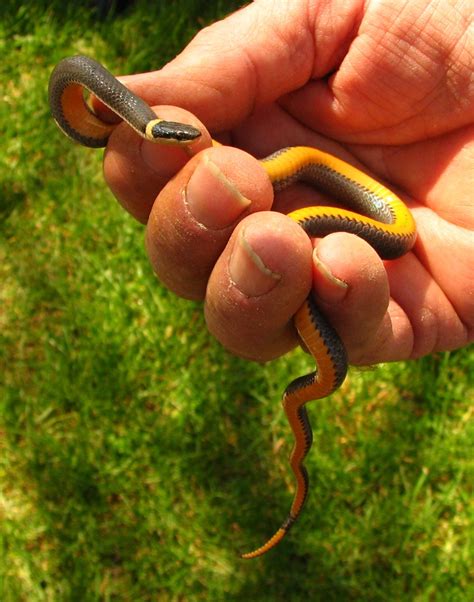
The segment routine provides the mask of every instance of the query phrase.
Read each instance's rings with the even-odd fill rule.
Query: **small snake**
[[[392,259],[407,253],[414,244],[416,236],[415,224],[411,214],[402,201],[383,185],[352,166],[333,156],[313,148],[303,147],[290,147],[279,150],[261,161],[276,192],[299,180],[312,184],[347,206],[350,210],[324,206],[308,207],[291,212],[288,216],[296,221],[310,237],[319,237],[335,231],[342,231],[356,234],[371,245],[383,259]],[[75,56],[61,61],[52,72],[49,87],[49,102],[54,119],[65,134],[83,145],[91,147],[104,147],[116,124],[108,124],[97,117],[84,98],[84,88],[99,99],[145,139],[161,143],[186,145],[200,137],[201,131],[193,126],[159,119],[145,102],[133,94],[99,63],[85,56]],[[346,375],[348,365],[345,348],[337,333],[318,309],[314,298],[311,293],[294,317],[294,324],[301,340],[313,356],[317,367],[316,372],[297,378],[288,385],[283,395],[283,406],[295,440],[289,462],[296,479],[296,490],[289,514],[281,526],[267,542],[253,551],[240,555],[246,559],[254,558],[265,553],[281,541],[299,516],[307,497],[309,484],[308,475],[303,463],[312,445],[312,433],[305,406],[306,402],[326,397],[340,387]]]

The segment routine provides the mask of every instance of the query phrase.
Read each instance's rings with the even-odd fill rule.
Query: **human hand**
[[[118,126],[109,141],[103,170],[111,189],[133,216],[147,223],[147,247],[153,267],[161,280],[179,295],[194,299],[205,298],[206,319],[211,332],[230,350],[249,359],[264,360],[279,356],[298,343],[291,318],[303,302],[312,284],[320,305],[345,342],[351,363],[362,364],[404,359],[462,346],[472,339],[474,313],[471,262],[473,247],[473,125],[474,105],[472,39],[468,30],[470,16],[469,3],[421,0],[405,3],[392,0],[365,3],[343,0],[328,2],[260,0],[200,33],[177,58],[160,71],[121,79],[150,104],[182,106],[193,114],[172,107],[155,107],[159,116],[198,125],[205,134],[189,151],[144,142],[125,126]],[[319,241],[315,249],[300,228],[283,213],[319,201],[319,195],[301,184],[274,196],[260,163],[243,151],[261,157],[289,145],[315,146],[355,164],[384,182],[408,202],[418,225],[418,240],[412,252],[393,262],[382,262],[368,244],[350,234],[332,234]],[[211,147],[211,138],[202,124],[222,141],[239,148]]]

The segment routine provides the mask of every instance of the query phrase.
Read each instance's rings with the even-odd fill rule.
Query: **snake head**
[[[161,143],[174,144],[179,144],[184,145],[189,144],[201,136],[201,131],[197,128],[190,125],[176,122],[157,119],[149,122],[146,127],[145,136],[147,140]]]

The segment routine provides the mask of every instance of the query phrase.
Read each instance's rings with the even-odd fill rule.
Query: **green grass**
[[[239,3],[202,1],[138,2],[124,14],[98,21],[92,13],[58,1],[2,4],[0,11],[1,88],[0,229],[0,598],[3,602],[80,600],[247,601],[472,601],[472,456],[472,351],[466,350],[364,371],[352,371],[341,392],[309,407],[316,442],[307,464],[313,485],[305,513],[283,545],[260,561],[242,562],[235,553],[262,543],[285,516],[294,487],[286,462],[291,440],[278,399],[289,379],[312,367],[301,351],[263,367],[229,356],[206,332],[201,306],[174,298],[153,278],[143,246],[143,229],[116,205],[101,178],[101,153],[74,146],[60,134],[50,118],[46,98],[48,75],[60,57],[79,52],[89,53],[120,73],[156,68],[179,51],[197,29]]]

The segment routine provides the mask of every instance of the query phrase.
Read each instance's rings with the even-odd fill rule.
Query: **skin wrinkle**
[[[285,31],[289,23],[285,22],[284,27],[274,28],[271,33],[271,39],[282,42],[278,44],[273,44],[271,48],[266,48],[265,53],[269,64],[292,64],[293,73],[297,75],[299,81],[293,81],[293,87],[299,87],[304,85],[310,80],[313,64],[307,57],[314,57],[314,40],[309,34],[310,28],[299,26],[298,31]],[[251,40],[246,49],[245,40],[239,40],[240,48],[246,58],[250,63],[256,76],[256,80],[265,82],[266,78],[271,70],[267,68],[267,64],[262,61],[262,56],[253,57],[251,53],[253,47]],[[247,115],[253,114],[254,110],[266,103],[275,101],[277,95],[271,93],[267,90],[259,90],[256,86],[253,106],[252,110],[247,113]],[[268,5],[267,10],[280,12],[281,7],[279,2],[261,2],[262,5]],[[261,27],[268,27],[266,13]],[[291,3],[290,7],[300,9],[300,5]],[[298,23],[298,19],[294,19],[292,23]],[[278,80],[278,72],[273,70]],[[258,77],[263,73],[266,77]],[[260,70],[255,66],[260,64]],[[305,35],[301,35],[302,30]]]
[[[397,333],[397,339],[404,341],[403,357],[409,359],[412,355],[415,343],[415,336],[412,322],[410,318],[399,304],[392,298],[390,300],[387,314],[390,319],[392,333]],[[375,351],[376,355],[379,352]]]
[[[219,88],[206,88],[218,93],[220,98],[217,102],[217,106],[225,107],[226,103],[234,94],[236,87],[241,93],[240,86],[241,81],[246,83],[247,92],[239,95],[248,99],[246,106],[241,108],[240,116],[236,116],[236,121],[254,113],[255,108],[275,99],[279,94],[275,86],[270,85],[266,80],[271,69],[266,69],[261,56],[255,57],[251,54],[255,44],[253,39],[234,38],[231,45],[227,36],[224,45],[219,39],[220,28],[219,23],[212,25],[198,33],[191,43],[201,58],[195,66],[188,58],[189,52],[184,51],[178,59],[183,57],[186,65],[186,79],[193,82],[200,81],[193,78],[193,71],[202,72],[202,57],[212,53],[212,48],[215,43],[224,48],[232,48],[224,60],[219,58],[219,62],[225,63],[226,67],[221,70],[224,75],[219,82]],[[288,44],[284,36],[279,36],[283,41],[284,55],[281,61],[288,63],[295,63],[295,43]],[[269,57],[268,62],[272,64],[276,62],[277,46],[265,50]],[[173,60],[163,69],[162,74],[171,69],[171,80],[175,81]],[[305,63],[310,55],[304,46],[296,55],[302,57]],[[300,85],[304,84],[310,74],[300,77]],[[271,32],[274,39],[279,35],[279,31],[275,30]],[[258,29],[258,19],[249,31]],[[210,42],[202,43],[200,39],[206,40],[209,36],[211,32]],[[259,88],[258,81],[265,83],[265,88]],[[260,27],[268,27],[266,18]],[[293,34],[292,41],[299,40],[299,36]],[[301,65],[302,61],[300,57],[296,64]],[[295,69],[295,73],[299,73],[302,69]],[[216,104],[214,98],[209,104]],[[253,10],[257,17],[260,12]],[[228,85],[222,85],[228,79]],[[218,123],[216,129],[222,129]],[[309,74],[311,65],[306,70]],[[180,79],[184,73],[180,71]],[[228,68],[235,65],[236,69]],[[262,72],[267,77],[261,77]],[[257,65],[263,66],[258,70]],[[261,37],[261,31],[257,35]],[[252,5],[248,8],[253,9]]]
[[[446,67],[448,89],[450,90],[452,98],[459,103],[461,111],[469,106],[469,100],[472,96],[472,88],[474,88],[474,64],[472,48],[473,37],[471,34],[471,45],[468,44],[467,36],[459,39],[456,46],[457,52],[457,60],[452,59]],[[460,86],[458,80],[463,81],[461,73],[462,65],[470,72],[471,76],[465,85],[465,93],[460,95],[457,90]],[[467,59],[464,61],[464,56]],[[449,77],[450,73],[453,76]]]
[[[392,31],[384,31],[382,37],[378,42],[379,46],[385,47],[386,51],[394,57],[392,61],[394,65],[403,60],[406,61],[410,54],[410,47],[406,48],[399,48],[393,42],[399,42],[399,37]],[[424,90],[419,99],[415,99],[411,96],[406,99],[405,115],[395,122],[392,122],[391,126],[399,127],[402,124],[407,124],[413,116],[414,110],[414,103],[421,103],[425,97]],[[381,99],[385,96],[384,90],[391,90],[394,96],[400,95],[400,89],[404,86],[405,78],[400,74],[397,81],[394,77],[390,82],[384,81],[381,90]],[[389,109],[384,102],[377,103],[371,91],[367,89],[367,104],[369,108],[372,104],[381,109],[385,115]],[[418,63],[412,62],[411,69],[415,77],[418,69],[424,67]],[[366,62],[373,61],[373,57],[367,56],[365,58]],[[366,74],[364,74],[360,81],[366,78]],[[386,70],[386,63],[382,67]],[[378,120],[383,121],[382,116]],[[361,86],[362,92],[365,87]]]
[[[341,67],[341,63],[346,55],[348,48],[356,36],[363,14],[363,2],[358,6],[344,1],[337,3],[332,1],[320,2],[316,1],[308,3],[307,19],[308,30],[312,32],[312,54],[314,61],[311,78],[320,79],[326,77]],[[336,26],[337,22],[342,23],[346,27]],[[322,30],[325,35],[320,35]]]
[[[225,106],[226,96],[229,92],[221,87],[222,79],[219,83],[219,86],[212,86],[206,81],[202,81],[202,79],[197,77],[193,77],[193,70],[187,68],[186,73],[186,78],[187,82],[191,82],[195,90],[195,96],[197,97],[201,96],[207,99],[206,104],[213,106]],[[181,82],[176,79],[176,75],[170,70],[170,74],[168,77],[164,67],[160,74],[161,82],[168,80],[171,87],[180,88]],[[207,121],[206,115],[202,114],[198,110],[194,109],[194,114],[202,121]],[[195,69],[197,74],[201,73],[199,66]],[[186,103],[183,102],[183,108]]]
[[[409,2],[401,6],[391,7],[387,4],[378,2],[374,4],[371,13],[379,13],[383,16],[381,28],[374,26],[370,17],[364,20],[367,24],[366,29],[362,28],[356,40],[357,47],[351,47],[347,57],[349,61],[351,56],[361,46],[360,42],[363,37],[365,31],[369,33],[370,39],[375,38],[380,46],[385,35],[385,28],[390,36],[390,40],[398,37],[405,37],[406,31],[400,32],[396,24],[399,20],[395,18],[398,15],[403,15],[403,11],[416,11]],[[398,103],[404,103],[406,114],[405,118],[397,119],[398,123],[390,126],[381,128],[373,127],[365,127],[359,131],[376,134],[380,132],[389,134],[400,129],[400,124],[406,124],[406,128],[411,126],[408,117],[412,115],[414,122],[414,127],[423,128],[422,124],[416,122],[420,120],[417,115],[413,115],[413,105],[411,98],[418,88],[416,85],[416,72],[409,94],[400,95],[400,89],[395,89],[396,95],[399,95]],[[344,105],[348,112],[352,111],[353,102],[346,93],[345,97],[340,96],[339,89],[344,90],[345,86],[349,85],[345,79],[340,80],[341,77],[345,78],[350,70],[351,64],[343,61],[335,75],[330,79],[328,88],[332,95],[333,107],[333,112],[338,112],[338,106],[342,107],[341,112],[341,118],[344,119]],[[396,73],[400,62],[405,60],[406,56],[413,52],[413,47],[418,39],[419,33],[419,29],[411,33],[410,43],[406,44],[393,58],[393,77]],[[379,95],[375,94],[371,95],[369,89],[367,92],[369,103],[363,101],[362,95],[364,88],[359,81],[359,86],[356,86],[357,96],[361,96],[359,104],[365,104],[365,112]],[[431,115],[426,118],[426,130],[429,135],[433,135],[433,123],[437,121],[437,130],[441,131],[445,121],[437,120]],[[438,45],[447,55],[452,43],[450,43],[447,52],[442,39]],[[392,55],[395,45],[391,42],[386,46]],[[372,47],[370,58],[372,62],[377,60],[378,53],[374,56]],[[419,98],[424,98],[426,104],[426,95],[423,90],[420,90]],[[425,27],[426,18],[419,17],[418,21]],[[367,78],[365,72],[361,73],[364,82]],[[425,38],[430,38],[430,31],[427,31]],[[404,80],[400,77],[400,83],[403,87]],[[449,39],[458,37],[453,34]],[[387,109],[391,116],[391,110]],[[407,99],[405,104],[403,98]],[[413,16],[417,17],[416,12]],[[376,81],[381,78],[375,78]],[[390,89],[386,87],[385,90]]]
[[[349,54],[349,50],[351,45],[357,36],[363,15],[363,7],[361,5],[358,11],[353,7],[355,9],[351,19],[349,19],[339,12],[338,14],[330,14],[329,18],[331,23],[335,23],[338,21],[343,24],[345,18],[347,25],[352,24],[347,29],[343,38],[338,45],[335,46],[331,55],[331,59],[324,72],[320,66],[319,72],[314,72],[313,77],[328,77],[328,85],[331,77],[334,77],[334,73],[341,67],[345,57]],[[332,27],[332,37],[334,38],[338,31],[338,27]],[[349,5],[343,4],[342,10]],[[318,39],[319,45],[321,45],[321,40]],[[329,46],[331,41],[327,40]],[[333,6],[330,2],[328,6]],[[323,45],[326,43],[323,39]]]
[[[418,100],[414,100],[411,108],[416,109],[415,113],[428,112],[429,106],[435,106],[440,99],[443,99],[445,104],[449,105],[453,105],[457,104],[457,98],[451,97],[453,102],[447,102],[445,98],[445,88],[449,89],[449,86],[442,86],[447,79],[447,68],[439,69],[440,62],[439,57],[431,59],[428,50],[424,53],[428,63],[425,67],[420,61],[417,63],[420,70],[425,70],[431,77],[433,81],[431,90],[426,90],[423,96]],[[431,50],[434,51],[438,50],[434,41]],[[446,63],[447,57],[445,57],[443,63]],[[424,52],[420,47],[419,52]]]
[[[414,351],[411,356],[414,360],[417,357],[421,357],[426,354],[432,353],[438,349],[440,336],[439,335],[438,321],[434,313],[429,306],[426,306],[421,308],[420,314],[418,319],[422,327],[423,332],[428,341],[431,339],[431,345],[426,343],[422,348],[421,344],[418,352]]]
[[[211,126],[218,129],[222,129],[221,122],[226,120],[225,104],[233,97],[235,88],[242,89],[243,81],[249,89],[242,95],[250,99],[254,98],[255,77],[250,79],[249,74],[240,60],[239,45],[220,42],[219,22],[200,31],[191,42],[189,47],[194,51],[186,49],[175,59],[166,65],[160,72],[160,80],[164,77],[169,80],[171,87],[178,89],[182,81],[184,89],[189,89],[189,82],[193,83],[193,96],[207,98],[203,106],[222,107],[223,117],[215,113],[210,120],[207,115],[197,117],[206,117],[205,121]],[[211,63],[224,64],[220,71],[221,75],[216,85],[212,85],[212,79],[208,78],[203,67],[209,55]],[[215,44],[224,49],[216,60],[213,48]],[[249,100],[248,106],[243,108],[242,113],[247,114],[254,104]],[[236,121],[241,119],[243,115],[236,115]],[[179,65],[177,78],[175,63]],[[182,62],[186,66],[183,72]],[[210,41],[206,41],[210,33]],[[254,82],[249,86],[249,80]]]
[[[396,11],[393,6],[387,5],[377,2],[374,11],[387,13],[390,9],[393,13],[389,15],[384,15],[383,19],[379,14],[380,22],[370,18],[370,11],[365,14],[356,40],[357,50],[361,51],[364,47],[364,40],[368,40],[369,48],[375,38],[379,46],[385,45],[392,55],[397,46],[393,44],[393,39],[399,43],[399,39],[394,35],[393,26],[400,18],[404,8],[404,5],[399,5]],[[366,55],[366,65],[376,65],[383,53],[374,56],[373,53]],[[394,56],[394,66],[396,66],[405,53],[401,52],[399,56]],[[353,54],[354,50],[352,47],[350,52],[348,58]],[[388,43],[384,44],[387,38],[389,38]]]
[[[248,49],[245,40],[238,39],[234,41],[233,51],[238,50],[237,55],[242,59],[244,59],[245,63],[246,76],[245,80],[251,82],[248,87],[252,90],[252,94],[246,94],[249,100],[248,105],[245,110],[245,115],[253,114],[254,111],[257,104],[257,100],[260,96],[259,83],[261,80],[258,73],[257,64],[253,59],[250,52],[251,44]],[[235,87],[235,82],[231,81],[231,88]],[[254,29],[258,26],[255,23]]]
[[[249,70],[252,74],[251,78],[253,82],[253,94],[249,95],[249,99],[251,103],[248,107],[246,113],[247,115],[251,115],[255,112],[257,105],[257,98],[261,95],[258,84],[259,78],[258,76],[256,64],[247,48],[243,47],[241,49],[241,54],[245,59]]]
[[[393,322],[394,318],[388,311],[383,318],[371,341],[370,348],[355,351],[350,357],[350,362],[352,365],[365,366],[375,365],[380,362],[380,357],[385,357],[387,361],[392,361],[388,350],[392,347],[393,333],[394,335]],[[389,309],[393,302],[391,299],[389,303]]]
[[[426,16],[419,28],[418,35],[418,52],[424,54],[430,67],[424,67],[419,60],[420,69],[424,69],[434,78],[439,73],[432,86],[433,105],[439,98],[443,99],[448,107],[459,105],[459,93],[453,93],[454,85],[449,77],[450,69],[455,62],[454,57],[458,43],[463,41],[463,37],[451,33],[452,28],[457,25],[452,19],[442,30],[436,27],[435,13],[438,9],[439,3],[433,11],[432,3],[427,5],[421,15],[419,20]],[[431,103],[428,97],[432,95],[427,93],[420,103],[419,111],[428,108]],[[445,96],[445,89],[450,90],[451,94],[450,103]],[[419,43],[420,39],[424,42],[424,48]],[[424,32],[430,28],[428,36]],[[433,29],[437,35],[432,34]]]
[[[399,360],[398,355],[393,358],[393,341],[394,333],[398,333],[397,339],[404,341],[403,355],[408,359],[413,359],[415,341],[415,337],[413,325],[409,317],[400,305],[391,297],[389,301],[387,310],[379,326],[370,341],[370,346],[363,349],[359,348],[350,354],[350,364],[358,366],[368,366],[375,365],[383,361],[388,362]]]
[[[413,345],[409,357],[411,359],[416,359],[428,354],[435,352],[437,349],[437,343],[439,339],[439,334],[434,313],[427,307],[423,307],[417,312],[412,312],[413,317],[409,319],[413,334]],[[425,319],[431,317],[431,322]]]
[[[422,241],[420,238],[415,245],[415,249],[417,258],[420,263],[431,276],[434,283],[438,286],[443,298],[450,306],[460,325],[462,325],[463,331],[464,345],[468,342],[472,332],[473,326],[466,323],[461,316],[465,314],[470,315],[468,310],[461,312],[462,308],[458,308],[456,303],[449,295],[449,291],[444,288],[438,281],[436,274],[436,265],[432,266],[432,261],[429,254],[424,251]],[[472,232],[466,231],[466,243],[472,245]],[[453,236],[460,235],[460,229],[450,224],[454,230]],[[418,220],[419,226],[419,230],[423,228],[422,216]],[[420,208],[420,215],[428,210]],[[442,218],[438,217],[439,221]],[[469,265],[466,269],[469,270]]]
[[[347,97],[350,96],[350,86],[357,91],[358,103],[363,104],[365,113],[371,116],[371,119],[374,125],[371,129],[365,128],[366,132],[386,131],[387,127],[384,116],[387,111],[384,102],[382,102],[383,94],[378,95],[374,95],[373,91],[360,83],[366,80],[367,74],[361,72],[357,67],[358,63],[365,69],[366,65],[354,59],[355,49],[341,66],[339,71],[335,75],[330,78],[329,83],[330,89],[333,96],[335,106],[340,108],[339,112],[342,120],[347,111],[352,111],[350,102],[347,101]],[[346,67],[351,73],[351,77],[353,81],[349,87],[346,76]],[[398,128],[400,123],[404,123],[405,117],[391,124],[391,127]],[[357,51],[364,57],[363,49],[358,46]],[[374,126],[376,122],[380,122],[380,130]],[[359,82],[355,81],[358,76]],[[398,89],[395,85],[394,90]],[[344,91],[344,97],[341,96]],[[341,83],[338,82],[343,78]],[[383,88],[387,88],[386,84]]]
[[[460,336],[459,326],[461,326],[466,345],[469,339],[468,332],[458,312],[444,290],[431,273],[428,266],[419,258],[421,254],[417,253],[416,257],[419,267],[424,273],[419,278],[427,281],[427,286],[425,292],[425,299],[428,294],[430,299],[437,298],[437,311],[430,309],[430,300],[423,300],[421,307],[413,306],[410,298],[401,290],[392,294],[392,298],[402,310],[410,323],[414,338],[411,352],[408,357],[415,359],[430,353],[449,348],[453,345],[458,345]],[[453,317],[450,329],[454,333],[452,345],[446,343],[448,336],[444,336],[445,344],[441,347],[439,343],[441,335],[438,325],[447,321],[442,319],[442,313]],[[425,308],[433,318],[433,325],[427,327],[426,322],[421,319]],[[432,334],[433,328],[436,332],[435,340],[429,346],[429,341],[433,339]],[[404,256],[403,260],[408,261],[408,256]],[[415,253],[416,247],[419,243],[415,243]],[[398,270],[396,265],[393,270]],[[438,316],[438,320],[433,317]]]
[[[419,21],[423,21],[418,30],[418,51],[425,56],[433,71],[419,63],[420,69],[426,69],[431,76],[435,79],[436,71],[440,73],[433,84],[432,91],[435,102],[439,97],[443,98],[449,107],[458,105],[460,97],[457,91],[457,87],[452,82],[449,73],[453,71],[452,67],[458,63],[454,56],[459,53],[455,50],[460,42],[464,47],[464,36],[456,35],[450,32],[455,26],[458,31],[457,23],[453,20],[445,24],[442,30],[436,27],[435,13],[438,9],[439,3],[433,11],[433,3],[426,7],[420,16]],[[420,104],[419,111],[430,106],[430,102],[426,97],[431,95],[427,94],[421,99],[426,102]],[[451,94],[450,103],[445,99],[445,90],[449,90]],[[424,44],[424,49],[420,44],[421,39]],[[429,29],[429,33],[425,36],[425,31]],[[432,30],[437,34],[433,35]]]
[[[287,63],[293,66],[294,72],[298,74],[298,83],[294,82],[295,87],[304,86],[311,77],[312,64],[308,57],[314,56],[314,52],[311,37],[308,33],[309,29],[305,27],[296,32],[292,30],[288,32],[280,28],[274,28],[272,31],[272,39],[282,42],[279,44],[274,44],[270,49],[266,49],[269,64],[280,63],[282,64]],[[261,57],[257,60],[247,51],[245,55],[250,60],[257,75],[257,81],[265,81],[265,79],[256,67],[258,63],[261,67],[260,71],[268,74],[269,70],[266,63],[263,63]],[[269,98],[268,92],[264,93],[257,89],[254,104],[254,109],[264,104],[276,100],[273,96]],[[275,7],[270,10],[279,9],[279,3],[270,3]],[[282,55],[279,60],[275,60],[275,57]],[[267,27],[265,18],[263,26]],[[303,31],[305,35],[301,36],[300,31]],[[250,51],[253,45],[249,45]],[[278,76],[278,72],[275,72],[275,76]],[[242,50],[245,50],[243,43]],[[298,22],[295,18],[294,23]]]
[[[443,53],[445,60],[443,61],[444,67],[443,72],[448,73],[449,66],[453,66],[458,61],[450,60],[450,58],[457,54],[456,49],[459,43],[463,41],[463,37],[458,35],[450,34],[451,30],[457,26],[457,21],[451,18],[448,23],[443,23],[443,28],[437,27],[437,22],[435,16],[435,12],[439,10],[440,0],[437,1],[435,10],[432,11],[433,1],[425,7],[422,16],[426,14],[426,22],[424,28],[420,28],[420,34],[429,27],[436,31],[438,37],[436,38],[432,35],[423,36],[425,44],[433,53],[433,63],[439,66],[439,53],[440,47],[443,47]],[[457,95],[454,95],[452,100],[457,101]],[[467,23],[464,31],[467,32]],[[427,51],[426,56],[430,57]],[[449,60],[449,65],[445,64]],[[442,46],[440,44],[441,40]]]

